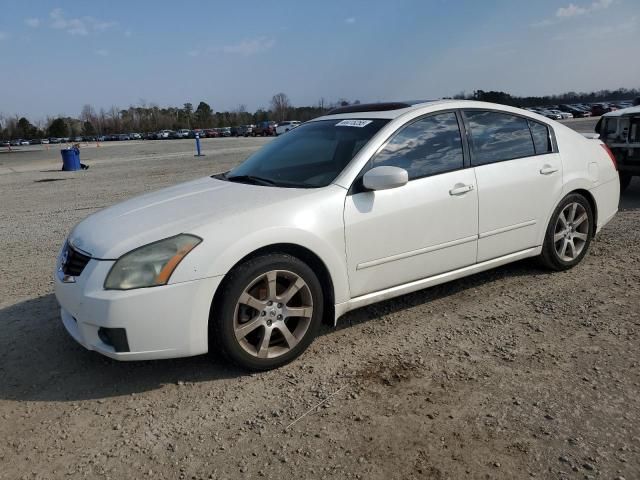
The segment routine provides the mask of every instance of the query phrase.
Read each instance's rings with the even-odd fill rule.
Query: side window
[[[372,167],[383,166],[396,166],[407,170],[410,180],[463,168],[463,155],[461,135],[455,113],[451,112],[426,117],[405,127],[392,138],[388,143],[372,160]]]
[[[473,153],[472,164],[481,165],[523,157],[535,155],[534,145],[528,124],[526,119],[513,115],[490,111],[466,111],[465,116],[469,126]]]
[[[535,150],[536,155],[551,153],[552,149],[548,128],[547,126],[541,123],[529,120],[529,125],[534,144]]]

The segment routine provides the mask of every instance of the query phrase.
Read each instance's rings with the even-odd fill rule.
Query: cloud
[[[345,19],[345,23],[350,24],[354,24],[356,22],[356,18],[354,17],[350,17]]]
[[[98,49],[97,51],[96,49],[94,53],[97,55],[105,57],[109,55],[109,50],[105,49]]]
[[[572,3],[565,7],[560,7],[556,12],[556,17],[571,17],[575,16],[582,15],[588,12],[587,8],[580,7],[575,5]]]
[[[30,27],[35,28],[39,27],[41,23],[40,19],[36,18],[28,18],[26,19],[25,20],[25,24]]]
[[[0,41],[4,40],[8,38],[9,38],[9,34],[6,32],[0,31]]]
[[[275,39],[263,36],[253,39],[246,39],[236,44],[223,46],[224,47],[213,49],[218,50],[228,54],[238,54],[246,56],[254,55],[260,53],[270,50],[275,44]]]
[[[85,36],[95,32],[102,32],[116,25],[116,22],[111,22],[101,21],[89,16],[74,18],[67,18],[59,7],[50,12],[49,16],[51,21],[50,26],[55,29],[63,30],[72,35],[76,35]]]
[[[590,13],[596,11],[606,9],[612,4],[614,0],[595,0],[591,5],[582,7],[571,3],[566,7],[560,7],[556,12],[556,17],[570,17],[582,15]]]
[[[591,4],[579,5],[572,3],[566,6],[558,8],[553,17],[541,21],[535,22],[530,25],[533,27],[544,27],[552,25],[569,18],[591,14],[591,13],[609,8],[613,4],[615,0],[594,0]]]

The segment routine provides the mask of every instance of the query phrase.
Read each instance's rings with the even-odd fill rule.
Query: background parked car
[[[600,116],[611,111],[611,108],[605,104],[593,104],[591,107],[591,112],[593,116]]]
[[[212,128],[210,129],[206,129],[203,131],[206,138],[216,138],[220,136],[219,132],[216,129]]]
[[[242,125],[239,129],[239,134],[245,137],[253,136],[254,134],[254,125]]]
[[[561,119],[568,119],[573,118],[573,116],[570,112],[566,112],[558,109],[549,109],[549,111],[555,114],[557,114],[561,116]]]
[[[301,124],[301,122],[299,121],[285,121],[277,124],[275,132],[276,132],[276,135],[280,135],[289,131],[295,128]]]
[[[271,136],[276,134],[275,132],[276,126],[276,122],[272,121],[265,121],[263,122],[259,122],[254,129],[254,134],[257,136]]]
[[[230,137],[231,135],[231,131],[230,127],[219,128],[220,134],[220,136],[225,137]]]
[[[158,132],[157,137],[159,139],[168,139],[175,138],[175,132],[171,130],[160,130],[162,131]]]
[[[532,111],[539,114],[551,119],[557,120],[561,120],[562,119],[562,115],[560,113],[556,113],[552,112],[546,108],[535,108],[537,109],[532,109]]]

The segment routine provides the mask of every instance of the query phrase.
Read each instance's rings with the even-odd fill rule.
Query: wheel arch
[[[297,244],[287,243],[276,243],[265,246],[259,248],[246,255],[236,262],[229,270],[229,273],[239,266],[250,259],[269,254],[279,253],[293,256],[306,263],[317,274],[323,290],[324,302],[324,308],[323,323],[334,325],[335,305],[335,290],[334,283],[329,270],[324,261],[314,252],[308,248]],[[210,316],[215,306],[221,300],[224,289],[225,280],[223,279],[214,294],[211,305],[211,309]]]
[[[593,231],[593,235],[595,235],[597,228],[598,222],[598,214],[597,203],[594,197],[591,192],[585,189],[580,188],[573,190],[566,195],[573,194],[579,194],[586,198],[589,203],[592,210],[593,216],[593,223],[591,227]]]

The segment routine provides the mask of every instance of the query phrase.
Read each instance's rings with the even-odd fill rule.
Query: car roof
[[[370,118],[393,119],[398,117],[406,113],[428,106],[434,106],[447,103],[456,102],[455,100],[436,100],[432,101],[412,101],[371,103],[352,105],[337,108],[330,111],[325,115],[314,120],[333,118]]]
[[[605,117],[618,117],[628,115],[633,115],[640,114],[640,106],[633,106],[627,108],[615,110],[616,111],[609,112],[603,115]]]
[[[326,115],[310,120],[315,121],[337,119],[387,119],[392,120],[412,112],[424,111],[424,114],[447,109],[482,109],[497,110],[521,115],[526,114],[532,118],[536,118],[548,123],[549,119],[544,119],[536,113],[519,108],[500,104],[470,100],[460,100],[445,99],[441,100],[427,101],[413,103],[409,102],[389,102],[378,104],[371,104],[355,105],[351,107],[361,107],[347,110],[342,109],[336,109],[329,112]],[[393,104],[396,108],[387,110],[375,108],[378,105],[388,106]]]

